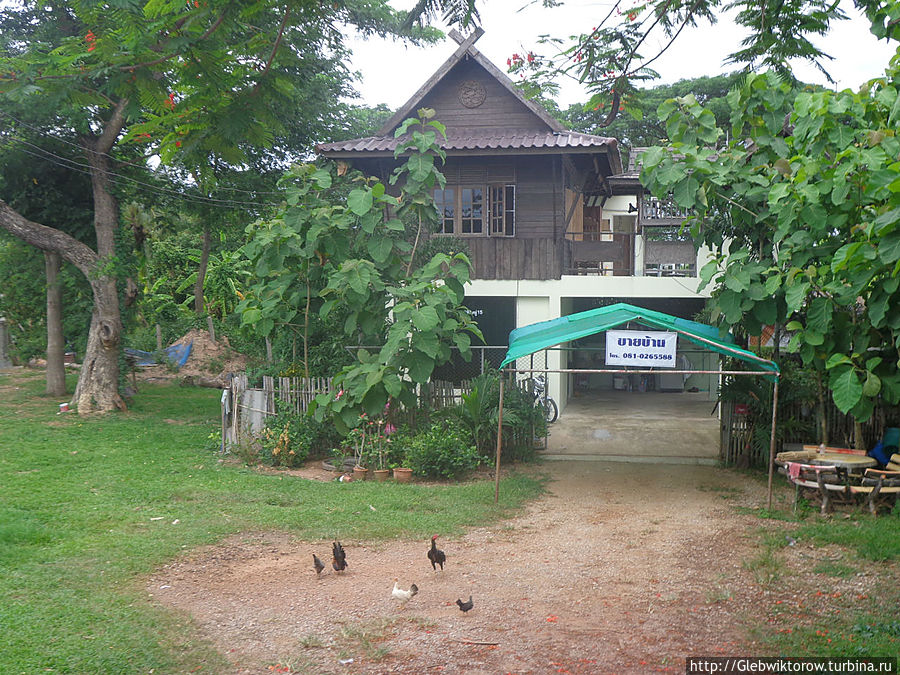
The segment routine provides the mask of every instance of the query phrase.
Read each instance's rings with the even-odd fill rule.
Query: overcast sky
[[[486,0],[478,4],[485,35],[474,45],[504,72],[507,59],[514,53],[533,52],[546,54],[549,48],[537,45],[537,38],[542,34],[560,37],[591,30],[609,11],[613,3],[608,0],[569,0],[560,8],[544,9],[539,0],[521,10],[528,0]],[[457,44],[447,37],[442,43],[424,48],[406,47],[399,43],[379,39],[350,41],[354,53],[353,66],[363,76],[358,88],[366,105],[385,103],[394,110],[404,104],[453,52]],[[869,23],[845,0],[841,5],[852,19],[838,23],[832,32],[816,42],[824,51],[835,58],[825,66],[837,82],[837,89],[856,88],[867,80],[881,75],[893,52],[885,41],[878,42],[868,30]],[[705,24],[691,31],[684,31],[675,43],[653,66],[662,76],[658,83],[669,83],[682,79],[728,72],[736,68],[723,63],[728,54],[737,50],[744,33],[727,18],[712,26]],[[560,102],[563,106],[587,100],[588,96],[576,81],[562,80]],[[800,64],[794,69],[802,81],[827,85],[825,78],[814,68]],[[641,53],[648,56],[657,52],[662,42],[662,37],[656,41],[651,39]],[[408,8],[414,3],[406,0],[395,0],[391,3],[400,8]]]

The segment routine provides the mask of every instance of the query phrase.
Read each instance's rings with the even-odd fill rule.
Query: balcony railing
[[[644,247],[644,276],[691,277],[696,276],[696,270],[697,254],[691,241],[661,241],[645,240]]]
[[[570,242],[560,239],[555,241],[551,238],[474,237],[465,239],[469,249],[469,255],[474,268],[473,278],[488,280],[538,280],[559,279],[566,268],[571,255]]]
[[[640,221],[639,225],[646,226],[663,225],[680,223],[689,215],[687,210],[680,207],[670,198],[662,200],[648,196],[644,196],[641,200]]]
[[[634,274],[634,234],[628,233],[571,233],[566,235],[571,247],[571,257],[567,273],[574,275],[609,276],[630,276]]]
[[[560,279],[562,275],[601,276],[633,276],[636,272],[634,267],[636,236],[629,233],[604,233],[594,234],[581,233],[568,235],[565,239],[554,240],[550,238],[467,238],[470,259],[474,266],[473,278],[484,280],[547,280]],[[696,254],[692,242],[674,241],[654,241],[644,237],[644,276],[696,276]]]

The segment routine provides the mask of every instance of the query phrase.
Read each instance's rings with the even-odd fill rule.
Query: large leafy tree
[[[690,96],[665,102],[658,113],[666,122],[670,143],[644,153],[642,181],[658,195],[672,194],[679,205],[694,211],[690,227],[695,240],[708,244],[717,256],[700,271],[704,282],[717,284],[711,305],[723,327],[740,325],[750,334],[759,334],[762,324],[780,324],[795,332],[792,342],[806,362],[827,376],[836,406],[860,420],[868,419],[879,396],[894,404],[900,401],[900,140],[900,57],[895,57],[885,77],[872,81],[859,92],[797,91],[773,73],[751,76],[727,96],[732,109],[730,141],[723,143],[713,115]]]
[[[0,19],[3,27],[0,57],[0,99],[46,112],[45,132],[81,147],[81,166],[90,173],[96,246],[91,248],[62,231],[30,219],[0,200],[0,226],[28,243],[59,254],[77,267],[89,281],[95,301],[86,353],[74,400],[80,412],[116,409],[124,405],[118,393],[118,357],[122,326],[117,290],[116,230],[119,220],[117,186],[120,176],[118,163],[129,148],[140,148],[139,160],[155,155],[182,168],[184,179],[197,198],[216,205],[222,199],[210,195],[223,170],[246,168],[280,158],[296,147],[297,129],[317,130],[310,122],[347,90],[346,52],[342,45],[347,24],[365,33],[396,32],[404,18],[380,0],[339,0],[322,4],[297,1],[236,3],[226,0],[118,0],[112,3],[55,1],[5,4]],[[20,121],[6,116],[4,124],[15,127]]]
[[[596,103],[592,106],[572,105],[563,114],[564,121],[569,128],[587,133],[594,133],[614,137],[627,148],[644,147],[657,144],[667,137],[666,124],[657,115],[658,106],[668,99],[693,94],[699,103],[712,112],[719,126],[727,125],[730,117],[730,110],[726,97],[729,90],[741,81],[743,73],[736,72],[731,74],[682,80],[672,84],[659,85],[639,91],[630,103],[629,114],[617,116],[610,124],[606,122],[609,112],[603,103]]]
[[[604,114],[597,127],[608,127],[625,110],[640,118],[643,92],[636,87],[658,76],[653,67],[686,27],[714,24],[722,11],[736,10],[736,22],[747,30],[747,36],[728,61],[749,71],[768,69],[792,80],[791,62],[806,61],[824,73],[829,80],[828,63],[832,57],[814,44],[814,39],[825,34],[834,23],[847,18],[838,0],[793,0],[763,3],[757,0],[615,0],[609,4],[598,4],[596,13],[567,38],[544,36],[534,51],[511,62],[512,69],[527,74],[530,88],[545,88],[561,77],[570,77],[582,82],[593,95],[585,108],[603,110]],[[900,5],[893,0],[854,0],[854,5],[866,13],[878,37],[900,36]]]
[[[357,349],[355,362],[338,371],[333,382],[342,392],[338,397],[319,396],[317,414],[333,411],[336,424],[344,431],[357,423],[360,413],[381,414],[391,397],[410,407],[416,405],[415,387],[428,381],[435,367],[449,360],[454,346],[468,357],[471,335],[481,336],[463,305],[464,286],[470,279],[470,263],[464,255],[437,253],[422,261],[418,253],[426,233],[435,227],[439,217],[431,191],[445,182],[437,164],[444,158],[436,138],[445,131],[430,109],[421,109],[419,119],[407,119],[396,132],[401,139],[396,152],[399,163],[390,182],[398,186],[399,196],[392,196],[383,182],[331,163],[297,165],[285,175],[286,207],[273,218],[248,227],[251,239],[244,249],[253,264],[254,282],[240,308],[244,324],[265,336],[277,325],[298,327],[304,338],[308,335],[313,314],[326,319],[340,308],[344,312],[343,333],[347,342],[378,347],[374,350]]]

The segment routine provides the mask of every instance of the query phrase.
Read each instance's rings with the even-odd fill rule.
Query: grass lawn
[[[812,552],[800,585],[806,595],[785,595],[765,613],[751,618],[750,633],[766,652],[788,656],[826,657],[899,657],[900,650],[900,503],[891,512],[874,517],[862,509],[836,512],[823,519],[816,508],[802,507],[795,513],[790,511],[766,513],[764,518],[783,521],[787,527],[771,529],[760,536],[759,553],[756,559],[744,563],[749,570],[754,563],[768,577],[763,585],[775,591],[784,585],[795,588],[796,574],[782,568],[780,560],[790,549],[792,539]],[[851,581],[861,574],[874,582],[868,593],[843,593],[833,591],[840,580]]]
[[[543,490],[539,480],[518,474],[503,480],[499,509],[493,503],[493,482],[478,482],[437,487],[365,483],[324,483],[277,475],[262,475],[247,468],[219,463],[218,453],[204,447],[209,434],[219,426],[219,390],[144,384],[129,413],[83,418],[74,413],[57,415],[59,400],[44,397],[43,372],[18,371],[0,375],[0,646],[0,673],[159,673],[216,672],[227,665],[211,647],[197,639],[186,618],[151,604],[144,587],[145,574],[183,552],[241,531],[274,529],[292,532],[300,538],[346,540],[409,537],[425,539],[434,532],[450,534],[509,515]]]

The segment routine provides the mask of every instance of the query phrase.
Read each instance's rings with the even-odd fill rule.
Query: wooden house
[[[395,129],[421,107],[431,107],[448,132],[441,144],[448,158],[442,168],[447,186],[433,195],[443,218],[435,237],[454,236],[465,239],[474,268],[474,281],[467,290],[467,305],[474,313],[490,346],[505,347],[511,329],[621,300],[689,318],[702,308],[703,299],[697,292],[697,251],[677,234],[681,214],[643,194],[635,167],[623,168],[616,139],[569,131],[540,106],[526,99],[512,81],[474,47],[482,29],[467,37],[451,32],[459,47],[431,78],[385,123],[376,136],[317,145],[322,156],[347,161],[367,173],[387,179],[394,167]],[[550,378],[550,391],[563,408],[576,380],[556,374]],[[578,350],[547,353],[547,367],[577,366]],[[612,377],[588,385],[612,388]]]

